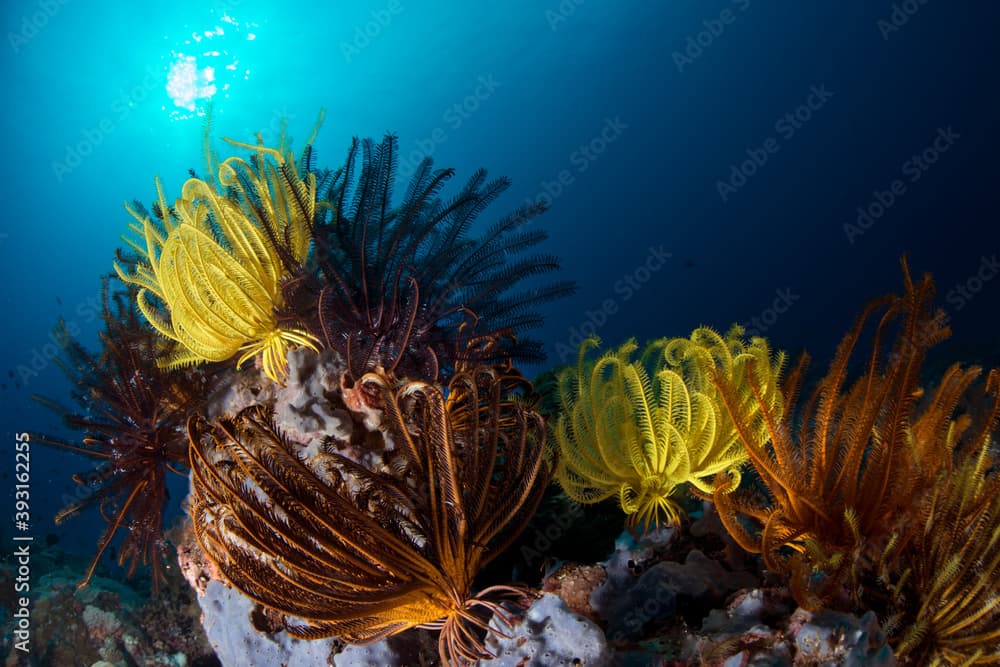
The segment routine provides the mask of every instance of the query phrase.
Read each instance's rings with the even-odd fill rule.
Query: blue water
[[[60,431],[54,416],[30,400],[32,392],[64,398],[67,382],[52,362],[49,330],[60,315],[93,343],[100,283],[129,220],[123,201],[152,201],[156,175],[173,198],[192,167],[202,172],[201,143],[205,98],[175,101],[168,92],[168,74],[191,68],[194,95],[213,84],[214,138],[275,140],[285,117],[291,136],[305,139],[321,107],[327,115],[317,143],[319,164],[333,166],[342,161],[351,137],[398,133],[406,167],[426,153],[464,178],[479,166],[513,178],[513,186],[479,223],[483,225],[528,198],[550,198],[552,208],[541,221],[552,234],[544,250],[562,256],[564,276],[580,283],[576,296],[547,307],[547,324],[535,334],[546,342],[552,364],[566,359],[580,334],[595,332],[608,343],[687,333],[696,326],[747,323],[792,353],[808,347],[821,366],[863,303],[900,285],[899,256],[908,251],[913,270],[933,272],[956,335],[940,352],[951,359],[997,360],[998,163],[1000,152],[996,28],[1000,7],[993,3],[904,2],[786,3],[734,0],[611,3],[585,0],[468,3],[397,0],[350,2],[71,2],[5,2],[2,9],[5,147],[0,277],[4,324],[0,332],[0,397],[4,444],[20,431]],[[83,462],[39,447],[33,452],[34,532],[59,534],[65,547],[88,553],[100,522],[89,516],[55,529],[50,520]]]

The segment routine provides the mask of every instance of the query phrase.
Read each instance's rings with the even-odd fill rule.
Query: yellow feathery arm
[[[240,208],[227,199],[218,197],[207,183],[199,179],[192,178],[186,181],[182,189],[182,198],[178,202],[178,209],[182,208],[198,230],[212,238],[211,230],[198,213],[199,206],[203,203],[209,207],[225,241],[238,260],[244,263],[259,262],[270,254],[270,248],[254,225],[246,223],[246,219]],[[269,283],[278,281],[277,269],[269,270]]]
[[[158,201],[162,215],[162,220],[166,234],[169,235],[173,230],[175,226],[171,219],[170,212],[164,192],[161,179],[157,176],[154,180],[157,193]]]
[[[284,157],[280,151],[260,145],[254,145],[238,141],[228,138],[223,139],[231,145],[261,154],[265,154],[274,159],[280,164],[284,162]],[[226,159],[223,164],[233,161],[239,161],[247,164],[242,158],[234,157]],[[263,178],[263,173],[259,175]]]
[[[272,218],[269,222],[273,224],[276,236],[286,242],[290,251],[300,263],[304,259],[303,250],[307,255],[310,237],[308,233],[309,224],[313,217],[315,209],[315,194],[311,192],[286,163],[279,168],[269,164],[270,178],[275,185]],[[303,240],[307,243],[303,249]]]
[[[325,108],[321,108],[319,112],[316,120],[305,145],[310,146],[314,143],[320,129],[325,119],[326,112]]]
[[[216,286],[219,281],[235,287],[234,277],[245,271],[202,232],[185,225],[170,245],[171,255],[170,268],[161,273],[161,281],[169,294],[175,321],[187,322],[189,327],[196,327],[219,338],[228,339],[238,339],[253,333],[255,322],[244,309],[259,309],[252,295],[239,298],[220,294]],[[213,297],[212,301],[205,299],[210,293]],[[260,296],[266,298],[266,293],[261,291]],[[220,264],[225,266],[220,270]]]
[[[590,439],[587,435],[572,431],[572,419],[567,419],[565,415],[556,422],[554,434],[560,453],[558,460],[560,469],[567,474],[589,479],[606,469],[591,454]]]
[[[125,208],[140,224],[130,223],[128,228],[145,241],[145,247],[141,246],[138,242],[125,235],[121,235],[121,239],[141,256],[151,261],[155,257],[154,248],[162,246],[166,237],[160,234],[148,216],[142,215],[126,203]]]
[[[592,372],[588,374],[581,355],[576,373],[568,369],[561,374],[559,384],[560,400],[567,407],[566,414],[559,419],[565,428],[563,435],[559,440],[564,458],[573,462],[575,467],[590,471],[606,469],[607,463],[601,450],[602,436],[599,424],[599,399],[590,392],[591,383],[596,382],[596,377]]]
[[[136,210],[130,202],[125,202],[124,207],[128,213],[132,216],[139,225],[141,225],[147,220],[148,216]],[[134,223],[129,223],[128,227],[141,236],[142,235],[141,228],[137,227]]]
[[[689,339],[681,339],[677,342],[685,353],[693,354],[700,364],[724,369],[728,372],[732,367],[732,357],[730,348],[720,334],[710,327],[699,327],[693,331]]]
[[[179,344],[164,358],[157,360],[157,364],[160,368],[171,369],[195,365],[205,362],[206,358],[190,350],[182,344]]]
[[[220,344],[206,344],[206,335],[202,332],[193,333],[180,324],[175,329],[178,341],[191,353],[204,361],[223,361],[230,358],[239,348]]]
[[[607,469],[588,457],[588,448],[585,442],[571,436],[568,432],[567,420],[561,418],[555,427],[555,436],[561,452],[558,462],[556,476],[564,490],[571,499],[583,503],[599,502],[616,493],[618,478],[608,473]]]
[[[621,444],[614,438],[608,436],[616,434],[618,418],[624,413],[633,409],[626,403],[622,378],[623,356],[612,351],[602,356],[594,365],[589,375],[589,381],[586,386],[588,396],[584,398],[586,407],[584,415],[593,426],[595,434],[595,447],[603,465],[619,474],[627,475],[633,470],[632,457],[641,457],[641,443],[631,440],[624,443],[631,453],[628,459],[620,456],[619,448]],[[610,378],[603,377],[606,367],[610,372]],[[624,349],[630,344],[626,343]]]
[[[274,210],[279,231],[279,237],[288,239],[291,251],[298,261],[304,261],[308,253],[311,236],[309,229],[315,214],[316,200],[316,174],[306,174],[305,180],[299,177],[291,163],[269,166],[272,181],[276,184]]]
[[[661,451],[666,443],[659,443],[654,427],[654,421],[649,401],[652,391],[648,377],[642,369],[630,364],[622,368],[626,394],[632,404],[640,434],[640,440],[634,448],[630,442],[628,449],[632,465],[645,477],[663,468],[661,461],[665,464],[666,453]]]
[[[126,203],[125,206],[126,211],[135,218],[136,222],[128,224],[128,229],[140,238],[146,241],[147,245],[146,247],[141,246],[137,241],[124,234],[120,238],[141,257],[148,257],[149,248],[147,234],[145,230],[146,226],[151,224],[148,216],[142,214],[134,209],[130,204]],[[162,237],[160,242],[162,245]]]
[[[121,238],[123,242],[135,251],[141,256],[145,255],[145,250],[137,242],[130,238],[122,234]],[[117,262],[114,263],[117,265]]]
[[[668,419],[663,419],[659,436],[664,445],[664,454],[667,464],[656,476],[675,485],[685,483],[691,479],[691,457],[687,447],[688,439],[688,433],[681,432],[674,424],[670,423]]]
[[[656,385],[653,393],[656,403],[655,412],[657,416],[656,430],[661,433],[665,433],[671,428],[688,435],[691,431],[692,421],[692,397],[682,377],[672,369],[664,369],[657,372],[655,378]],[[656,469],[659,474],[667,473],[666,459]],[[678,454],[671,449],[663,458],[667,459]],[[690,460],[688,456],[684,453],[683,458]]]
[[[314,343],[314,337],[304,331],[293,329],[275,329],[256,341],[248,343],[240,349],[246,352],[237,360],[237,369],[249,359],[261,354],[262,360],[262,366],[266,374],[277,381],[283,381],[287,374],[287,352],[291,344],[295,344],[310,348],[316,352],[320,352]]]
[[[179,342],[171,323],[161,317],[159,311],[149,302],[149,291],[141,288],[137,295],[137,306],[142,313],[158,333],[171,340]]]
[[[689,432],[689,443],[688,447],[691,453],[692,466],[700,469],[713,455],[717,448],[722,449],[726,447],[726,443],[720,443],[726,436],[719,433],[720,414],[710,397],[702,391],[692,392],[690,397],[691,415]]]
[[[268,216],[263,222],[271,228],[274,234],[285,246],[290,253],[300,262],[304,261],[311,238],[308,232],[315,208],[315,195],[303,190],[305,186],[289,164],[276,165],[268,164],[268,175],[274,189],[270,207],[267,210]]]
[[[578,416],[582,406],[575,406],[559,417],[554,428],[554,439],[559,449],[558,466],[562,471],[570,471],[576,474],[585,474],[589,471],[601,469],[600,462],[592,457],[590,443],[593,437],[592,433],[581,432],[578,424],[580,420]]]
[[[241,304],[233,299],[221,300],[212,291],[212,278],[207,272],[212,270],[204,266],[193,266],[191,261],[179,263],[178,270],[164,277],[171,289],[172,314],[175,328],[182,329],[199,342],[199,350],[205,345],[216,350],[205,357],[215,360],[231,355],[248,339],[255,335],[256,328],[245,314],[241,312]]]
[[[740,486],[742,475],[741,469],[737,466],[731,466],[718,471],[727,473],[730,476],[728,480],[719,491],[724,494],[730,493]],[[701,492],[709,496],[715,495],[716,490],[716,478],[707,479],[704,477],[695,476],[690,479],[690,483]]]
[[[204,283],[198,285],[211,293],[232,326],[243,332],[258,330],[262,325],[269,326],[273,319],[273,299],[271,285],[255,274],[256,264],[242,264],[214,242],[207,234],[193,229],[188,236],[185,251],[193,254],[194,261],[187,262],[193,267],[197,267]],[[191,286],[187,284],[181,284],[184,289]],[[213,304],[206,304],[210,309]]]
[[[134,273],[128,274],[117,262],[113,262],[113,267],[119,278],[126,284],[133,284],[152,293],[158,297],[162,297],[161,288],[154,275],[146,267],[139,265]]]

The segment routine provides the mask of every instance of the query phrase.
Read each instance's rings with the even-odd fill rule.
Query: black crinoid
[[[522,285],[528,279],[559,269],[556,257],[543,254],[519,255],[547,238],[545,230],[525,226],[545,209],[542,205],[525,204],[496,221],[477,239],[469,235],[478,215],[510,186],[506,178],[488,180],[485,170],[477,170],[459,192],[450,198],[441,198],[441,191],[454,174],[452,169],[434,169],[429,157],[419,163],[401,200],[394,204],[399,142],[389,134],[381,142],[353,140],[344,167],[320,175],[317,213],[314,230],[320,271],[325,283],[319,298],[319,334],[348,361],[348,383],[377,368],[414,380],[433,381],[449,377],[457,361],[486,364],[543,360],[541,342],[523,337],[522,332],[542,323],[535,307],[573,292],[574,284],[566,281],[531,287]]]
[[[71,395],[78,408],[74,411],[35,395],[35,399],[59,412],[68,427],[83,434],[80,440],[42,434],[37,440],[81,453],[99,460],[97,467],[72,477],[82,487],[77,499],[56,515],[57,524],[95,504],[108,524],[98,541],[96,554],[80,586],[88,584],[101,557],[119,531],[125,532],[117,560],[132,576],[140,563],[151,567],[154,589],[164,580],[165,541],[163,535],[163,513],[168,496],[167,475],[187,467],[188,445],[185,428],[188,415],[201,398],[194,370],[165,371],[156,364],[158,336],[142,319],[135,306],[135,289],[110,290],[108,278],[103,285],[103,329],[100,334],[102,350],[93,355],[71,336],[61,321],[56,332],[64,347],[64,358],[57,360],[72,383]]]

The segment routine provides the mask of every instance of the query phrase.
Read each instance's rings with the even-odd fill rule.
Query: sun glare
[[[241,64],[240,58],[247,55],[245,42],[255,41],[258,35],[255,31],[260,27],[254,22],[239,22],[227,12],[211,22],[210,27],[189,31],[171,51],[168,57],[166,91],[174,106],[163,106],[172,120],[183,120],[204,115],[209,101],[217,105],[221,99],[227,99],[234,86],[240,82],[249,79],[251,69]]]

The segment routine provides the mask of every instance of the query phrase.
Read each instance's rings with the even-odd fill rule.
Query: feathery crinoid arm
[[[942,664],[988,665],[1000,663],[1000,544],[1000,478],[996,472],[999,462],[990,446],[997,427],[997,417],[1000,412],[1000,370],[994,368],[986,378],[987,395],[992,394],[989,407],[970,433],[968,429],[958,446],[966,457],[956,469],[941,475],[933,491],[923,502],[916,521],[909,523],[913,534],[907,553],[912,569],[918,607],[914,619],[895,647],[897,656],[919,664]]]
[[[751,498],[747,489],[725,497],[731,486],[720,487],[714,495],[725,525],[743,545],[762,552],[768,568],[792,575],[792,592],[802,606],[816,604],[848,592],[857,602],[866,598],[876,577],[884,584],[891,576],[886,554],[903,552],[903,567],[909,568],[907,550],[922,539],[925,552],[934,540],[958,551],[979,549],[965,542],[970,526],[985,524],[957,507],[948,517],[945,498],[957,498],[958,507],[993,502],[949,489],[952,484],[980,489],[969,469],[954,470],[953,458],[979,451],[995,427],[995,413],[975,428],[969,415],[956,415],[980,369],[951,366],[930,392],[920,387],[921,368],[930,348],[949,334],[942,315],[933,306],[933,283],[928,274],[914,281],[903,259],[904,290],[869,302],[844,336],[825,375],[796,414],[778,415],[769,398],[770,381],[760,374],[764,353],[729,380],[719,370],[713,374],[724,405],[766,491],[766,506]],[[974,603],[946,623],[942,620],[961,607],[956,593],[966,585],[969,569],[940,552],[925,576],[927,608],[921,628],[910,633],[907,646],[916,647],[934,623],[971,626],[978,614],[988,617],[996,599],[995,588],[973,613]],[[793,406],[805,371],[805,356],[776,397]],[[871,350],[861,354],[861,364],[852,364],[860,340],[871,340]],[[928,496],[933,506],[915,521],[914,514]],[[972,554],[965,562],[975,562],[976,577],[987,560]],[[927,533],[920,539],[913,536],[914,526],[926,526]],[[977,600],[977,588],[961,599]],[[979,533],[971,542],[992,540]],[[996,479],[993,470],[981,479]],[[861,370],[851,378],[853,367]]]
[[[179,469],[186,463],[188,443],[182,429],[189,412],[201,407],[197,387],[183,371],[163,371],[154,360],[160,337],[145,324],[135,306],[136,287],[112,289],[110,279],[105,279],[102,292],[103,302],[101,341],[103,345],[100,354],[92,354],[71,337],[63,322],[55,332],[64,349],[63,357],[54,359],[70,379],[76,410],[69,410],[37,395],[33,398],[58,411],[67,427],[79,433],[75,438],[33,434],[34,439],[88,456],[99,462],[93,469],[73,475],[73,480],[88,491],[56,515],[57,524],[90,507],[97,507],[108,524],[98,541],[97,551],[80,586],[88,584],[104,553],[123,532],[117,561],[131,576],[140,564],[151,566],[153,588],[167,581],[163,565],[169,561],[163,530],[163,514],[169,496],[167,478],[170,472],[182,474]]]
[[[767,423],[777,424],[783,416],[783,403],[779,387],[779,379],[785,363],[784,352],[773,353],[766,339],[759,337],[745,340],[743,328],[734,325],[724,337],[708,327],[699,327],[687,338],[672,339],[665,347],[663,354],[666,362],[683,373],[698,397],[699,415],[691,436],[692,467],[700,471],[692,481],[698,490],[709,495],[714,491],[714,476],[724,470],[737,479],[726,488],[735,489],[739,481],[739,469],[748,456],[767,456],[767,446],[772,437]]]
[[[587,504],[602,501],[616,494],[623,478],[627,478],[633,471],[628,459],[620,455],[619,449],[629,443],[634,449],[638,439],[627,431],[627,416],[630,409],[626,402],[618,380],[612,372],[605,378],[604,369],[616,367],[617,359],[614,352],[607,353],[595,363],[586,361],[587,350],[599,344],[597,339],[589,339],[582,344],[576,369],[568,369],[558,376],[558,393],[563,412],[552,428],[552,434],[558,454],[557,478],[567,495],[575,501]]]
[[[315,174],[300,175],[291,156],[265,147],[229,142],[256,152],[250,162],[234,156],[220,162],[216,181],[193,178],[186,181],[173,208],[167,206],[162,187],[157,179],[158,202],[154,209],[163,226],[157,226],[142,210],[126,207],[142,226],[133,226],[144,238],[144,243],[128,242],[139,255],[132,272],[116,264],[116,271],[124,281],[142,287],[136,299],[142,312],[161,335],[175,343],[160,361],[169,368],[205,361],[224,361],[241,352],[237,366],[252,358],[259,358],[266,375],[276,382],[283,382],[287,373],[286,353],[291,346],[304,346],[317,350],[315,337],[301,329],[278,323],[278,315],[285,307],[281,284],[301,270],[309,251],[312,218],[315,213],[316,185]]]
[[[353,140],[344,166],[320,178],[318,212],[312,228],[318,251],[315,255],[325,283],[317,315],[326,343],[347,359],[352,381],[379,367],[403,377],[431,381],[447,378],[461,361],[474,357],[477,364],[491,365],[544,358],[541,342],[527,336],[527,331],[543,322],[537,307],[573,292],[573,284],[562,281],[541,284],[536,279],[559,269],[558,259],[546,254],[525,254],[548,236],[541,227],[525,228],[546,207],[533,204],[520,207],[487,226],[481,238],[472,235],[477,221],[510,185],[506,178],[488,179],[485,170],[476,170],[455,195],[444,194],[454,169],[434,169],[430,157],[419,163],[404,188],[398,181],[399,141],[389,134],[381,142]],[[493,337],[498,343],[487,348],[469,345],[480,336]]]
[[[654,340],[634,359],[637,344],[632,340],[592,362],[586,361],[586,352],[599,343],[593,338],[583,343],[577,368],[564,370],[559,379],[559,399],[564,409],[552,430],[561,457],[556,477],[572,499],[589,504],[616,495],[632,526],[680,521],[680,509],[673,497],[676,487],[689,484],[705,495],[713,494],[717,473],[727,472],[730,480],[725,487],[734,488],[740,481],[740,467],[747,457],[743,442],[724,404],[715,376],[728,377],[740,390],[735,394],[740,405],[750,406],[755,397],[743,378],[756,375],[758,391],[780,418],[781,401],[776,386],[785,356],[772,354],[764,339],[743,342],[741,330],[734,328],[725,339],[708,328],[697,329],[690,338]],[[761,419],[749,408],[745,417],[756,432],[762,430]]]
[[[213,426],[201,420],[190,421],[193,502],[191,513],[199,542],[231,583],[254,600],[285,615],[286,627],[293,636],[312,638],[335,635],[353,643],[370,643],[413,627],[440,630],[441,664],[460,665],[491,657],[481,639],[491,613],[506,617],[495,596],[524,592],[510,586],[493,586],[472,595],[473,580],[483,565],[497,555],[522,530],[538,504],[551,472],[543,454],[545,432],[540,417],[506,394],[512,378],[496,370],[479,368],[457,372],[446,397],[440,387],[416,381],[399,386],[384,374],[368,373],[358,381],[381,396],[384,409],[382,428],[404,461],[388,470],[372,470],[339,454],[323,453],[308,459],[279,433],[262,407],[250,408]]]

